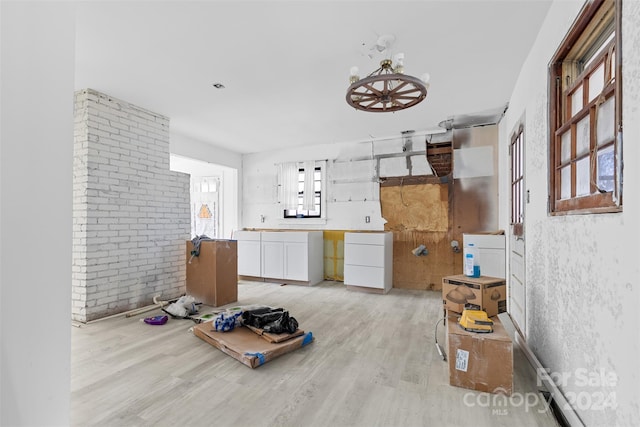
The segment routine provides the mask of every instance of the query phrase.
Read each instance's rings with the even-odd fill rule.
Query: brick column
[[[185,242],[190,236],[189,175],[169,170],[169,118],[90,89],[76,92],[75,103],[73,240],[72,295],[72,319],[84,322],[151,304],[155,295],[167,300],[184,293],[186,270],[184,258]]]

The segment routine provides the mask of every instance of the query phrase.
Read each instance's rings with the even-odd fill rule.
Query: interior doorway
[[[237,169],[176,155],[170,155],[170,170],[186,173],[190,174],[191,234],[191,238],[203,235],[211,238],[224,239],[231,239],[238,226],[238,173]]]

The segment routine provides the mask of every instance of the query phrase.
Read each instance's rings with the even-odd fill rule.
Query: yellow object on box
[[[481,310],[476,310],[464,309],[462,314],[458,322],[462,328],[468,331],[473,332],[477,332],[488,333],[493,332],[493,321],[489,319],[486,312]]]

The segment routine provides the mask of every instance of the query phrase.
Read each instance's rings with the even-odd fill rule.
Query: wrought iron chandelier
[[[426,98],[429,81],[429,75],[425,73],[419,78],[404,74],[404,54],[396,54],[395,63],[390,59],[385,59],[380,62],[380,67],[364,78],[360,79],[357,67],[352,67],[350,74],[350,85],[347,91],[346,98],[348,104],[359,110],[374,112],[393,112],[408,108],[418,104]]]

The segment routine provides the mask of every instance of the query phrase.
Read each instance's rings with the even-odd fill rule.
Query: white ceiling
[[[174,1],[83,2],[78,5],[76,69],[76,89],[92,88],[169,117],[172,131],[244,154],[310,144],[362,141],[399,135],[404,129],[420,132],[438,128],[438,123],[449,118],[499,108],[507,103],[516,79],[550,5],[550,0],[455,1],[233,1]],[[427,72],[432,76],[427,99],[413,108],[393,113],[372,113],[353,110],[345,101],[350,66],[357,65],[362,77],[377,68],[382,56],[367,56],[380,35],[391,34],[396,38],[390,53],[405,53],[405,73],[417,76]],[[211,84],[221,82],[226,89],[215,89]]]

